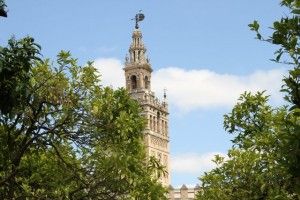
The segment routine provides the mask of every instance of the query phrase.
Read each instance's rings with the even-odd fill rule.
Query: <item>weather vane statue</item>
[[[135,27],[137,30],[139,27],[138,22],[143,21],[145,17],[145,16],[142,12],[141,14],[141,9],[138,14],[136,14],[134,19],[131,20],[135,20],[135,24],[136,22]]]

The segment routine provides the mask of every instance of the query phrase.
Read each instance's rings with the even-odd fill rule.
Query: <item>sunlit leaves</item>
[[[234,147],[228,151],[228,159],[216,156],[214,161],[217,165],[217,167],[200,178],[204,190],[198,194],[198,199],[211,199],[216,200],[221,198],[226,199],[294,199],[290,192],[293,187],[291,183],[291,177],[285,164],[286,147],[286,143],[285,139],[290,127],[287,124],[287,110],[284,108],[273,109],[267,103],[267,97],[262,93],[258,93],[254,95],[247,93],[242,94],[238,102],[229,114],[225,115],[224,128],[234,136],[233,143]]]
[[[0,76],[5,77],[0,80],[1,92],[6,91],[4,95],[11,94],[12,104],[8,98],[1,99],[2,103],[0,119],[0,199],[28,199],[165,199],[165,190],[152,174],[162,170],[160,165],[151,168],[151,162],[147,163],[143,142],[143,131],[145,122],[138,103],[130,97],[125,89],[114,90],[108,87],[102,87],[98,76],[92,62],[88,62],[86,66],[79,66],[76,59],[72,58],[70,52],[62,51],[58,55],[56,63],[48,60],[41,61],[38,56],[39,48],[30,38],[18,41],[12,40],[7,48],[1,50]],[[19,87],[24,87],[25,94],[20,93]],[[9,106],[7,110],[5,106]]]

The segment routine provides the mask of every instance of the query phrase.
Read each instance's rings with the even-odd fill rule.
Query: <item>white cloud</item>
[[[281,85],[281,81],[284,71],[280,69],[275,69],[267,71],[257,71],[248,75],[242,76],[227,74],[221,74],[208,70],[203,69],[201,70],[187,70],[175,67],[171,67],[167,68],[163,68],[154,73],[152,84],[157,91],[162,91],[164,87],[168,90],[169,102],[182,110],[191,110],[201,108],[221,106],[232,106],[236,101],[240,94],[246,91],[251,91],[251,92],[267,90],[267,94],[271,95],[271,99],[275,101],[275,102],[281,100],[281,96],[279,92]]]
[[[166,68],[162,68],[157,71],[154,71],[152,77],[152,89],[157,92],[158,96],[162,96],[163,89],[166,88],[169,102],[177,108],[183,111],[188,111],[201,108],[218,107],[224,106],[231,107],[236,101],[241,93],[245,91],[249,91],[253,92],[267,90],[266,94],[271,95],[271,100],[275,103],[282,101],[282,96],[279,91],[282,83],[281,80],[284,73],[284,69],[260,70],[244,76],[229,74],[222,74],[209,70],[204,69],[188,70],[177,67],[168,67]],[[112,58],[102,58],[95,61],[95,67],[101,72],[103,85],[111,85],[115,87],[121,87],[125,85],[123,66],[120,60]]]
[[[98,58],[100,59],[96,59],[94,63],[94,67],[98,70],[101,75],[101,81],[102,85],[107,86],[113,86],[114,88],[123,87],[124,87],[125,83],[125,78],[124,73],[122,69],[123,67],[121,61],[117,59],[113,58]]]
[[[209,171],[215,167],[216,167],[215,163],[212,162],[212,158],[213,160],[215,155],[219,155],[224,157],[227,158],[227,157],[224,153],[216,152],[210,152],[202,154],[188,153],[177,155],[173,155],[171,159],[171,167],[172,173],[188,174],[192,174],[198,176],[202,175],[204,172]]]

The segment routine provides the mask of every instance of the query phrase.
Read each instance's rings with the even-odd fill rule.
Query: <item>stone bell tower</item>
[[[151,77],[152,69],[148,58],[146,58],[146,49],[142,39],[142,33],[138,26],[138,22],[144,20],[144,15],[140,13],[135,16],[136,25],[132,35],[132,42],[129,48],[129,54],[126,58],[124,70],[125,71],[126,87],[132,97],[138,101],[143,110],[143,114],[148,122],[143,134],[146,147],[147,155],[156,157],[167,170],[167,174],[161,176],[160,181],[165,186],[169,186],[170,182],[169,149],[168,115],[168,105],[166,101],[166,94],[162,102],[158,100],[153,91],[151,91]]]

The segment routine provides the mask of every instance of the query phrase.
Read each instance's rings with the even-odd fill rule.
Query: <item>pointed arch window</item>
[[[141,59],[141,51],[139,49],[138,53],[138,57],[137,60],[140,61]]]
[[[160,133],[161,129],[160,124],[161,119],[160,114],[160,112],[157,112],[157,126],[156,124],[157,128],[157,132]]]
[[[137,87],[137,78],[134,74],[132,77],[131,75],[131,89],[136,89]]]

